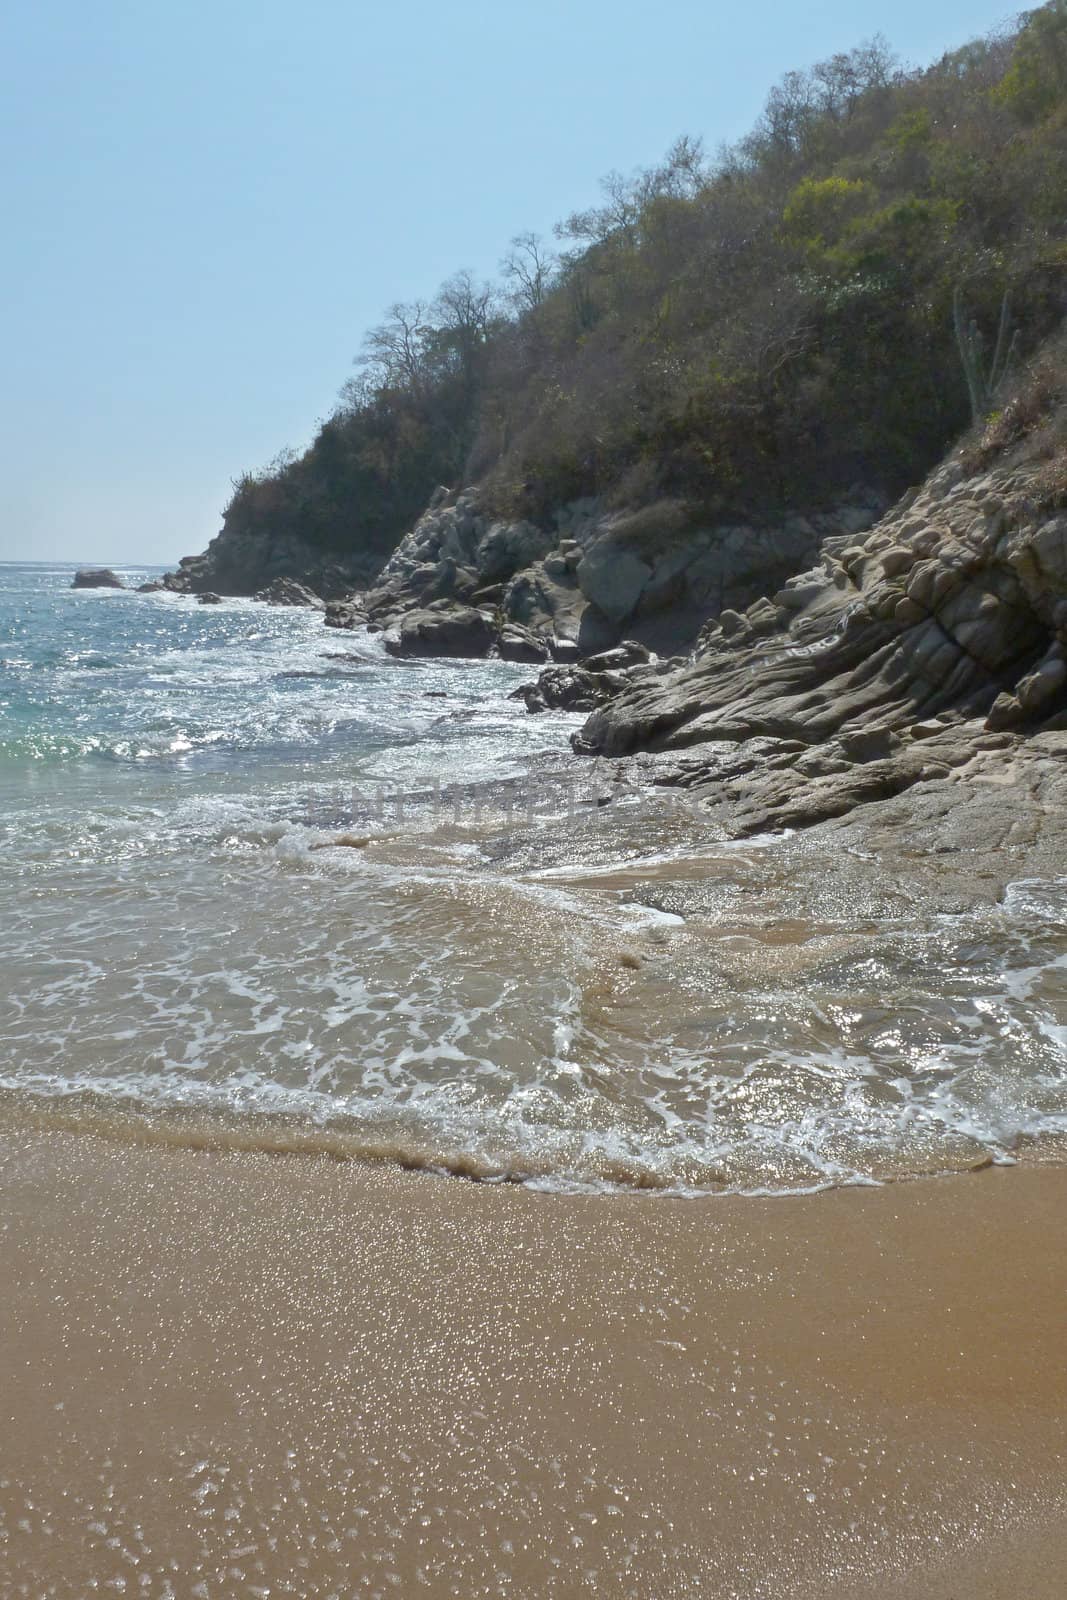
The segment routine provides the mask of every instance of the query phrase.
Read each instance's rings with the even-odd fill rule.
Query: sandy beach
[[[1066,1169],[1018,1168],[791,1198],[568,1196],[290,1156],[175,1148],[10,1124],[0,1145],[4,1449],[0,1493],[0,1588],[14,1596],[556,1596],[873,1597],[1060,1597],[1067,1572]]]

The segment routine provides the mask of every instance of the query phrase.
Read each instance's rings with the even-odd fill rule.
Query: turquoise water
[[[698,815],[671,816],[648,794],[574,811],[544,783],[568,772],[567,739],[576,719],[528,716],[508,695],[530,670],[496,662],[394,662],[374,635],[326,630],[319,614],[235,600],[204,608],[181,596],[70,589],[73,567],[0,566],[0,1095],[17,1108],[87,1121],[137,1118],[141,1136],[191,1117],[219,1138],[277,1140],[493,1177],[582,1186],[802,1188],[1011,1157],[1022,1139],[1067,1132],[1067,880],[1013,885],[1003,904],[953,918],[880,922],[852,906],[782,942],[763,938],[761,920],[789,872],[787,843],[718,845]],[[654,908],[671,874],[722,877],[727,856],[730,882],[751,885],[723,917],[685,923]],[[507,787],[535,773],[539,808],[526,817]],[[612,773],[578,765],[594,784]]]

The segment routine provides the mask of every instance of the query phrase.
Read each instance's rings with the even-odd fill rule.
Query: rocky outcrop
[[[572,659],[603,651],[631,634],[657,649],[677,650],[691,645],[704,621],[727,605],[744,605],[815,557],[821,541],[832,536],[852,538],[871,525],[880,510],[873,496],[856,490],[850,502],[832,513],[786,517],[776,526],[701,526],[686,507],[670,500],[627,513],[609,512],[593,499],[576,502],[557,511],[551,531],[526,521],[496,522],[481,510],[476,490],[456,495],[440,488],[423,516],[395,552],[364,599],[369,617],[384,628],[398,629],[405,614],[445,605],[479,609],[493,616],[499,653],[508,659]]]
[[[746,605],[813,559],[822,539],[858,536],[880,513],[876,497],[858,488],[833,512],[785,515],[774,524],[712,523],[681,502],[666,500],[629,511],[609,509],[595,499],[580,500],[556,510],[550,526],[491,517],[477,489],[455,492],[442,487],[435,491],[427,509],[379,571],[375,558],[354,553],[342,562],[299,537],[227,524],[202,555],[185,557],[161,582],[170,591],[188,594],[251,595],[276,604],[326,605],[326,625],[343,629],[366,625],[388,634],[401,654],[438,653],[450,639],[467,655],[494,652],[511,661],[571,662],[635,637],[664,654],[688,648],[710,615]],[[483,650],[484,627],[469,620],[472,610],[488,621],[493,635]],[[446,608],[458,612],[450,628],[440,620]]]
[[[274,536],[266,532],[240,531],[224,527],[202,555],[182,557],[176,571],[167,574],[162,583],[173,592],[192,594],[215,592],[223,595],[256,596],[271,589],[279,580],[292,580],[323,600],[341,598],[370,581],[377,564],[356,552],[342,561],[299,538]]]
[[[271,605],[285,607],[307,607],[322,611],[326,609],[325,602],[308,586],[288,577],[281,577],[274,580],[272,584],[256,593],[254,599]]]
[[[868,535],[824,539],[819,565],[743,611],[726,610],[702,632],[695,661],[665,677],[642,677],[594,711],[574,743],[580,751],[617,755],[639,750],[687,752],[669,783],[744,795],[740,831],[805,825],[903,791],[1010,742],[1010,731],[1067,726],[1067,512],[1046,509],[1029,470],[1002,468],[967,478],[959,461],[951,461],[883,518]]]
[[[72,581],[71,587],[75,589],[98,588],[123,589],[126,587],[122,579],[110,569],[102,568],[86,568],[77,570]]]
[[[885,505],[857,487],[850,502],[830,513],[790,514],[771,525],[745,524],[699,525],[678,502],[662,502],[631,512],[594,518],[583,528],[573,575],[580,591],[615,628],[630,631],[663,650],[689,646],[707,619],[730,607],[742,606],[780,586],[792,574],[816,559],[822,540],[839,535],[855,535],[872,525]]]
[[[509,698],[522,701],[531,714],[549,711],[588,712],[603,704],[627,685],[621,680],[612,682],[579,666],[567,665],[555,665],[542,672],[535,683],[521,685]]]
[[[539,675],[536,683],[522,685],[509,698],[522,700],[531,713],[555,710],[575,712],[590,711],[614,698],[649,674],[658,675],[672,670],[672,663],[658,661],[646,647],[636,641],[628,640],[615,648],[587,658],[580,664],[562,664],[549,667]]]

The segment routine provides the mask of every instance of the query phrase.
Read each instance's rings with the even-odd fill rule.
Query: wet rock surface
[[[731,924],[753,928],[846,920],[859,926],[957,915],[1002,902],[1012,883],[1063,880],[1067,861],[1067,730],[1024,736],[991,734],[976,720],[944,724],[929,740],[898,740],[891,755],[856,764],[836,744],[819,750],[765,737],[680,753],[644,753],[575,763],[548,762],[535,774],[534,791],[550,797],[545,809],[577,819],[574,827],[503,832],[490,852],[494,863],[535,876],[544,872],[622,889],[627,899],[721,933]]]

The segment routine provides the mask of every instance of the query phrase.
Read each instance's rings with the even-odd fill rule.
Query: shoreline
[[[951,1164],[947,1146],[943,1163],[828,1176],[809,1183],[755,1183],[746,1186],[711,1183],[695,1188],[668,1176],[626,1167],[622,1162],[598,1179],[582,1179],[527,1157],[494,1163],[460,1147],[435,1146],[384,1131],[379,1135],[353,1118],[321,1123],[295,1113],[109,1102],[105,1096],[52,1097],[0,1088],[0,1141],[26,1135],[61,1135],[98,1140],[108,1146],[215,1156],[239,1155],[423,1176],[435,1181],[491,1188],[520,1188],[549,1196],[595,1199],[651,1198],[682,1203],[721,1200],[760,1201],[803,1200],[830,1193],[951,1180],[994,1170],[1067,1168],[1067,1141],[1059,1131],[1024,1136],[999,1158],[987,1149]]]
[[[716,1600],[855,1600],[1056,1595],[1067,1554],[1067,1367],[1062,1356],[1067,1284],[1067,1167],[1019,1167],[796,1197],[714,1196],[715,1205],[657,1205],[653,1196],[562,1195],[291,1156],[114,1144],[92,1133],[0,1130],[6,1458],[0,1490],[0,1568],[9,1591],[80,1596],[91,1578],[150,1595],[302,1594],[714,1596]]]

